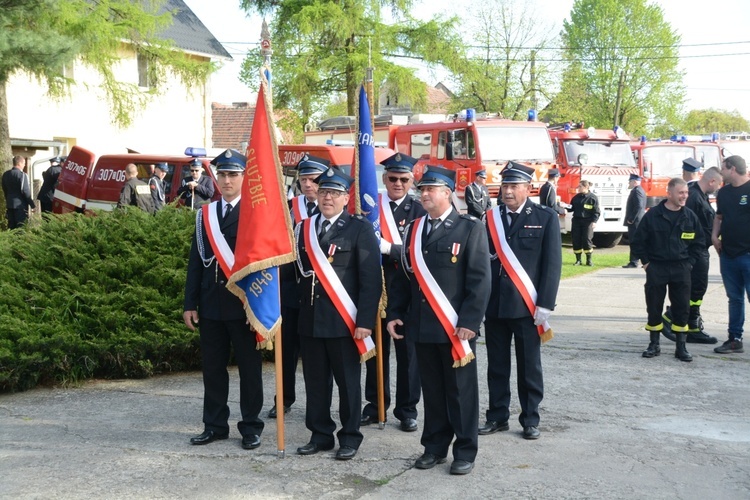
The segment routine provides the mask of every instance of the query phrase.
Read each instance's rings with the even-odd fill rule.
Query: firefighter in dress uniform
[[[487,176],[485,170],[480,170],[476,172],[475,181],[467,186],[465,190],[465,201],[467,205],[467,213],[483,220],[486,211],[492,207],[490,195],[486,185],[486,180]]]
[[[533,168],[510,161],[503,171],[501,189],[503,205],[488,213],[487,229],[492,259],[492,289],[485,317],[485,330],[488,362],[487,375],[489,394],[489,408],[486,413],[486,424],[478,431],[483,435],[509,430],[510,405],[511,343],[515,345],[518,397],[522,409],[519,419],[525,439],[539,439],[539,406],[543,397],[543,376],[540,349],[543,335],[549,335],[546,321],[554,308],[560,280],[562,259],[560,229],[555,212],[528,199],[529,187],[534,172]],[[525,297],[536,298],[535,302],[526,302]]]
[[[196,158],[190,161],[190,176],[182,180],[182,184],[177,191],[177,195],[185,200],[185,206],[195,210],[210,202],[214,195],[214,187],[213,180],[208,176],[203,174],[203,166],[201,160]]]
[[[288,413],[296,400],[296,373],[300,352],[300,341],[298,329],[298,325],[300,306],[300,295],[298,291],[299,277],[296,263],[293,262],[280,266],[282,334],[282,362],[283,396],[284,414]],[[296,167],[298,172],[298,186],[301,193],[289,201],[290,214],[293,221],[293,226],[318,213],[317,194],[318,186],[315,179],[328,169],[330,165],[327,159],[306,155],[298,163]],[[268,418],[276,418],[278,410],[275,403],[268,414]]]
[[[627,227],[628,237],[628,241],[632,242],[637,228],[645,213],[647,198],[646,194],[641,185],[642,178],[636,174],[630,174],[629,179],[629,186],[630,192],[627,198],[625,215],[623,224]],[[631,249],[628,264],[621,267],[625,268],[638,268],[638,262]]]
[[[692,357],[686,348],[686,334],[688,330],[689,307],[691,288],[691,271],[705,246],[704,234],[698,218],[693,211],[685,207],[688,196],[688,185],[682,178],[673,178],[668,182],[667,199],[647,212],[636,231],[631,247],[636,257],[640,258],[646,275],[645,294],[648,318],[646,328],[650,333],[650,342],[642,357],[651,358],[660,355],[660,336],[664,326],[662,315],[665,297],[669,289],[670,307],[673,322],[672,329],[676,337],[675,357],[686,362],[692,361]]]
[[[540,189],[539,195],[540,205],[548,207],[554,211],[559,215],[565,215],[566,211],[557,200],[557,185],[560,177],[560,173],[558,169],[554,168],[547,171],[548,180]]]
[[[302,275],[299,287],[301,302],[299,328],[307,402],[306,425],[312,434],[309,443],[296,449],[299,455],[309,455],[332,449],[335,444],[334,432],[336,425],[331,416],[332,387],[330,381],[332,376],[339,390],[339,412],[341,427],[337,434],[339,445],[335,459],[348,460],[355,456],[363,438],[360,428],[361,402],[361,361],[375,354],[374,345],[370,337],[376,321],[382,286],[378,241],[371,223],[359,215],[350,215],[345,211],[349,198],[349,190],[353,179],[338,169],[330,168],[317,179],[319,213],[296,226],[299,269]]]
[[[412,169],[417,160],[405,154],[398,153],[381,162],[384,167],[383,180],[387,192],[379,198],[381,234],[380,247],[387,296],[391,296],[394,289],[393,284],[397,274],[402,273],[401,258],[404,232],[407,224],[426,213],[420,202],[409,191],[413,182]],[[393,341],[396,357],[396,399],[393,414],[400,422],[400,429],[405,432],[417,431],[417,405],[420,399],[420,382],[416,359],[414,344],[401,339]],[[378,422],[377,359],[367,360],[365,388],[365,397],[368,402],[362,412],[361,425],[368,425]],[[384,384],[384,403],[386,412],[391,400],[389,369],[391,339],[387,332],[384,317],[381,321],[384,335],[382,341]]]
[[[265,425],[259,416],[263,403],[262,354],[257,348],[256,335],[248,326],[242,300],[226,289],[227,279],[232,270],[223,268],[227,258],[217,259],[217,255],[234,251],[238,231],[240,210],[240,197],[246,158],[237,151],[227,150],[212,161],[216,167],[222,198],[200,209],[196,215],[196,228],[191,247],[186,281],[183,319],[190,331],[199,325],[204,389],[203,419],[204,431],[190,440],[192,445],[203,445],[228,437],[230,409],[228,405],[229,385],[228,365],[232,348],[239,372],[240,384],[239,391],[241,418],[237,425],[242,438],[241,444],[244,449],[254,449],[261,445],[260,436]]]
[[[151,191],[152,199],[155,211],[157,211],[164,207],[166,202],[165,193],[165,184],[164,179],[169,172],[169,164],[162,162],[154,165],[153,173],[148,183],[149,187]]]
[[[476,340],[489,297],[491,279],[488,247],[484,226],[480,220],[472,216],[459,214],[450,203],[455,184],[455,172],[444,168],[427,166],[418,184],[422,204],[428,214],[413,221],[405,231],[402,258],[407,275],[399,275],[392,289],[387,309],[388,333],[396,340],[404,339],[415,344],[424,404],[424,424],[421,440],[425,452],[414,462],[417,469],[429,469],[445,461],[452,441],[453,461],[450,468],[451,474],[467,474],[472,471],[478,450],[478,423],[479,411],[477,365],[474,356]]]

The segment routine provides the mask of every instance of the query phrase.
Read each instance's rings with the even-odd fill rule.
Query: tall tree
[[[677,122],[684,98],[684,87],[681,81],[682,74],[677,70],[679,36],[664,19],[663,10],[657,5],[649,4],[644,0],[575,0],[569,19],[563,22],[562,39],[566,47],[566,56],[570,62],[576,64],[575,71],[580,71],[579,85],[583,85],[587,95],[584,106],[590,113],[584,118],[589,125],[603,128],[618,125],[633,133],[644,132],[648,123]]]
[[[64,65],[76,60],[95,69],[102,77],[101,86],[110,105],[113,123],[126,127],[131,121],[134,112],[147,103],[150,97],[162,92],[167,71],[177,75],[188,88],[193,87],[204,81],[215,68],[209,63],[202,62],[180,51],[173,50],[173,42],[159,38],[158,33],[171,22],[171,14],[164,9],[164,0],[145,0],[134,2],[129,0],[0,0],[0,158],[10,158],[11,152],[6,87],[10,77],[17,72],[25,72],[45,83],[51,97],[63,98],[74,84],[91,86],[91,82],[76,82],[61,76]],[[135,84],[118,81],[114,72],[121,56],[123,44],[127,44],[149,59],[151,90],[146,93]],[[9,162],[3,160],[0,164],[0,173],[10,167]],[[0,207],[5,205],[0,191]]]
[[[750,123],[736,110],[730,112],[725,110],[707,109],[691,110],[687,115],[683,123],[683,133],[688,134],[709,134],[715,132],[721,133],[750,131]]]
[[[516,0],[486,0],[472,6],[473,16],[462,22],[462,31],[472,34],[467,51],[467,57],[459,72],[452,80],[456,87],[453,103],[457,109],[474,108],[481,112],[498,112],[507,118],[525,119],[528,108],[538,108],[540,102],[549,100],[550,79],[549,64],[550,57],[545,51],[550,42],[549,28],[538,23],[533,9],[528,3]]]
[[[425,22],[419,21],[410,16],[412,0],[391,0],[384,2],[369,0],[240,0],[244,9],[274,15],[270,24],[273,47],[273,85],[274,101],[278,107],[290,107],[301,115],[302,122],[306,123],[338,93],[345,93],[347,97],[347,111],[350,116],[355,114],[357,85],[362,82],[367,67],[375,67],[374,89],[386,84],[391,94],[418,106],[425,103],[424,85],[415,75],[415,70],[398,64],[398,58],[417,58],[428,64],[440,63],[450,68],[454,68],[462,46],[454,30],[455,19],[435,19]],[[252,88],[258,88],[256,72],[262,61],[260,54],[253,50],[244,61],[241,79]],[[388,7],[390,18],[386,21],[382,13]]]

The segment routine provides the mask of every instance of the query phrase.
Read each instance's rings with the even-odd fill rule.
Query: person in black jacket
[[[691,362],[692,358],[685,345],[688,328],[689,307],[691,288],[691,271],[706,246],[704,232],[696,213],[685,207],[688,196],[688,185],[682,178],[673,178],[668,182],[667,199],[647,212],[636,231],[631,247],[636,257],[640,258],[646,273],[645,293],[648,317],[646,328],[650,333],[650,343],[641,356],[648,358],[660,355],[659,339],[664,326],[662,316],[665,297],[668,289],[671,305],[672,329],[676,337],[676,347],[675,356],[682,361]]]
[[[477,335],[488,302],[491,281],[487,240],[484,227],[480,219],[467,215],[460,215],[451,205],[451,196],[455,186],[455,172],[441,167],[427,166],[418,184],[422,204],[428,215],[416,219],[405,231],[402,255],[403,267],[407,274],[399,274],[390,295],[387,309],[388,331],[392,338],[415,343],[424,404],[424,425],[421,440],[425,452],[414,462],[417,469],[429,469],[445,461],[452,441],[453,461],[450,470],[451,474],[469,474],[473,468],[478,448],[478,392],[477,363],[473,361]]]
[[[560,174],[558,169],[555,168],[547,170],[548,181],[541,186],[539,195],[540,205],[548,207],[559,215],[565,215],[566,211],[557,200],[557,185],[559,180]]]
[[[61,158],[57,157],[50,160],[50,167],[42,173],[43,183],[37,195],[37,198],[40,202],[42,213],[51,213],[53,210],[53,204],[55,188],[61,171]]]
[[[210,202],[214,195],[214,184],[212,178],[203,174],[203,167],[202,162],[198,159],[193,159],[190,164],[190,171],[191,177],[183,179],[181,186],[178,188],[177,195],[181,197],[185,200],[185,206],[195,210]]]
[[[386,294],[390,297],[394,292],[394,282],[398,274],[403,273],[401,262],[404,232],[408,224],[426,213],[420,202],[409,191],[413,182],[412,169],[417,160],[405,154],[397,153],[380,163],[384,166],[383,181],[387,192],[381,196],[379,206],[380,210],[381,232],[380,247]],[[393,340],[396,357],[397,368],[396,379],[396,399],[393,414],[400,422],[400,430],[407,432],[417,431],[417,405],[420,399],[420,382],[414,344],[403,339]],[[383,363],[384,394],[384,412],[388,409],[391,400],[389,369],[389,363],[391,339],[387,332],[385,319],[382,319],[382,360],[374,358],[367,361],[365,388],[365,397],[368,403],[362,410],[361,425],[368,425],[378,422],[377,362]]]
[[[503,207],[494,208],[487,217],[487,228],[492,258],[492,289],[485,317],[485,331],[488,361],[487,376],[489,392],[489,408],[486,413],[487,422],[479,431],[482,436],[509,429],[510,406],[511,344],[515,346],[517,373],[518,398],[522,409],[519,419],[525,439],[539,439],[539,405],[543,397],[543,376],[541,358],[542,335],[547,333],[544,326],[555,305],[560,280],[562,259],[560,227],[555,212],[528,199],[529,186],[534,172],[533,168],[511,162],[502,172]],[[515,261],[520,267],[515,274],[528,276],[532,289],[527,288],[527,282],[513,279],[506,268]],[[523,299],[522,291],[532,297],[536,294],[536,302],[530,306]],[[495,240],[500,244],[507,241],[507,247],[503,249],[496,248]]]
[[[154,205],[154,211],[157,211],[164,207],[166,202],[165,191],[165,186],[164,179],[169,172],[169,166],[166,162],[162,162],[152,166],[153,170],[152,176],[149,178],[148,185],[151,192],[153,207]]]
[[[255,334],[248,325],[242,301],[225,287],[231,270],[221,265],[215,255],[234,251],[239,225],[241,187],[243,182],[246,158],[235,150],[227,150],[212,161],[216,166],[222,197],[196,214],[196,226],[189,257],[185,290],[183,321],[190,330],[200,327],[200,344],[202,360],[204,392],[203,414],[204,432],[189,441],[194,445],[203,445],[229,437],[228,419],[230,414],[228,403],[229,379],[227,368],[233,348],[240,378],[239,392],[241,419],[238,423],[243,449],[255,449],[261,445],[260,436],[265,425],[259,416],[263,403],[262,358],[257,346]],[[217,217],[207,217],[212,211]]]
[[[118,209],[127,206],[135,206],[148,213],[155,213],[153,202],[148,184],[137,178],[138,172],[138,168],[135,164],[131,163],[126,165],[125,170],[125,177],[126,181],[121,190],[120,197],[117,205]]]
[[[491,208],[491,199],[486,184],[486,170],[480,170],[476,172],[475,181],[467,186],[465,190],[465,201],[467,205],[467,213],[480,219],[484,218],[485,212]]]
[[[378,241],[372,224],[360,215],[350,215],[345,211],[349,198],[349,190],[353,179],[338,169],[330,168],[317,179],[319,213],[297,225],[295,231],[297,235],[298,262],[302,276],[299,287],[301,302],[299,327],[307,403],[305,424],[312,434],[309,443],[296,449],[299,455],[310,455],[334,448],[336,424],[331,417],[332,388],[330,380],[332,376],[339,390],[339,412],[341,427],[337,434],[339,445],[335,459],[348,460],[355,456],[363,438],[360,428],[361,402],[361,360],[376,353],[370,337],[375,326],[382,286]]]
[[[628,241],[632,242],[636,230],[645,212],[647,198],[645,192],[641,186],[642,178],[636,174],[630,174],[629,181],[629,186],[630,192],[627,200],[624,220],[624,224],[627,228],[628,234]],[[628,264],[621,267],[625,268],[638,268],[638,263],[631,249]]]
[[[2,188],[5,196],[6,206],[6,213],[9,229],[19,228],[25,223],[28,218],[28,210],[36,208],[31,192],[29,180],[27,174],[23,171],[26,161],[24,157],[19,155],[13,157],[13,167],[5,172],[2,177]]]
[[[573,250],[576,257],[575,265],[581,265],[581,254],[586,253],[586,266],[592,266],[593,242],[592,244],[593,231],[600,216],[600,211],[599,202],[597,196],[590,191],[591,182],[585,180],[581,180],[578,187],[578,192],[571,201],[571,207],[566,210],[573,212],[572,225],[571,229]]]

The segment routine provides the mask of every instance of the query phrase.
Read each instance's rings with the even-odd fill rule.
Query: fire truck
[[[563,203],[570,203],[581,180],[587,180],[592,182],[591,190],[599,199],[601,215],[594,230],[594,245],[607,248],[617,245],[625,231],[624,220],[628,194],[628,181],[630,175],[638,172],[630,147],[630,139],[620,127],[611,130],[590,128],[584,128],[582,123],[566,123],[559,125],[550,125],[549,130],[560,171],[557,193]],[[572,215],[568,214],[563,225],[561,219],[561,227],[565,233],[571,230]]]
[[[167,204],[178,199],[177,192],[184,178],[190,177],[190,163],[197,158],[203,166],[203,175],[209,176],[214,183],[214,200],[219,199],[221,195],[216,180],[216,174],[204,148],[187,148],[184,156],[141,154],[125,154],[103,155],[97,159],[95,154],[79,146],[74,146],[63,165],[55,192],[53,207],[54,213],[84,212],[96,209],[103,210],[111,210],[116,207],[122,188],[125,183],[125,166],[131,162],[138,167],[138,178],[145,181],[152,175],[151,166],[157,163],[168,163],[169,171],[165,179],[165,197]],[[294,181],[295,172],[289,168],[294,167],[305,154],[317,156],[330,160],[332,165],[350,171],[355,148],[342,146],[305,145],[279,145],[280,161],[285,170],[288,188]],[[376,163],[395,153],[391,150],[386,148],[376,148]],[[382,184],[381,175],[377,181]]]
[[[492,199],[496,200],[500,187],[502,170],[510,159],[535,168],[535,176],[532,181],[530,196],[537,197],[541,186],[546,182],[548,169],[555,167],[553,150],[546,124],[534,121],[516,121],[487,115],[475,117],[472,109],[449,120],[431,123],[417,123],[397,127],[390,136],[390,144],[393,149],[419,159],[414,169],[415,178],[419,179],[426,165],[442,166],[456,171],[456,204],[459,209],[465,209],[464,194],[466,187],[473,181],[477,171],[486,169],[488,190]]]
[[[721,163],[727,154],[718,141],[718,134],[713,134],[711,140],[699,142],[687,141],[685,137],[678,138],[674,136],[669,140],[647,140],[644,135],[637,141],[631,142],[630,146],[641,176],[643,177],[642,186],[647,196],[647,209],[657,205],[666,198],[667,184],[671,178],[682,176],[682,161],[687,158],[694,158],[704,163],[704,169],[714,166],[721,168]]]

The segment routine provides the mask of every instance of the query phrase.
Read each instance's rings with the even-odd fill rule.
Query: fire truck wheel
[[[622,237],[622,233],[595,233],[593,236],[592,241],[595,246],[599,248],[611,248],[617,245],[620,241]]]

